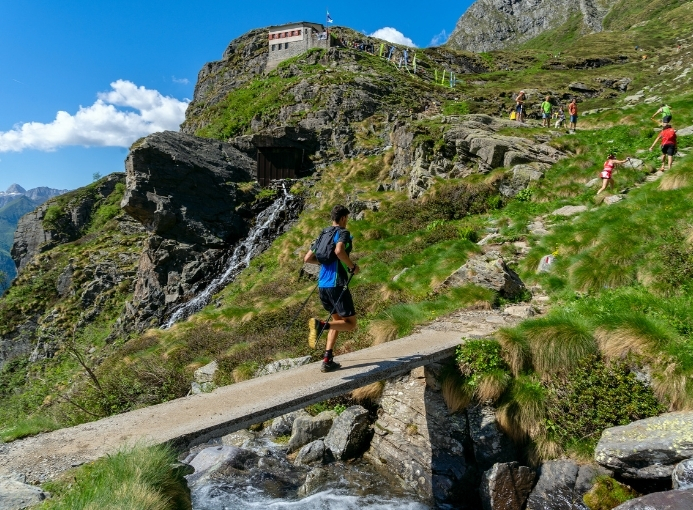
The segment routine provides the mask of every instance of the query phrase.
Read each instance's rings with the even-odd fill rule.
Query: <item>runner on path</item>
[[[662,154],[661,158],[662,164],[659,170],[664,171],[665,163],[668,158],[668,164],[667,169],[671,170],[673,159],[673,157],[677,150],[677,139],[676,132],[670,124],[665,124],[662,130],[658,135],[649,149],[651,152],[659,139],[661,139],[661,148]]]
[[[604,164],[603,169],[600,173],[600,177],[602,178],[602,186],[596,195],[598,195],[607,188],[607,184],[613,189],[614,185],[614,181],[612,177],[612,174],[616,165],[625,163],[631,159],[627,158],[624,160],[616,160],[614,154],[609,154],[607,159]]]
[[[319,296],[325,310],[332,314],[331,321],[325,321],[315,318],[309,319],[309,344],[314,347],[315,342],[321,331],[327,330],[326,348],[321,367],[321,372],[328,372],[338,369],[342,366],[333,360],[333,351],[339,331],[353,331],[357,326],[356,312],[351,294],[347,286],[350,274],[358,274],[360,267],[351,260],[349,255],[352,250],[352,237],[346,228],[348,220],[349,210],[341,205],[335,205],[331,212],[332,226],[325,229],[314,243],[304,258],[304,263],[320,264],[320,271],[318,280]],[[329,261],[324,259],[323,251],[328,251]],[[318,262],[319,255],[323,259],[323,263]]]
[[[671,122],[672,118],[672,112],[670,107],[666,104],[662,104],[662,106],[650,117],[653,121],[655,116],[661,113],[662,117],[661,123],[663,127]]]

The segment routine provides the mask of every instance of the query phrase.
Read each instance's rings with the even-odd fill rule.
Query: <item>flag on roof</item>
[[[333,19],[331,17],[329,13],[329,11],[327,12],[327,16],[326,18],[328,23],[333,23]]]

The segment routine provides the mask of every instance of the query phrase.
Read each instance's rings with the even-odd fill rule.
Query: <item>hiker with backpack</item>
[[[661,131],[658,135],[649,149],[651,152],[658,141],[661,140],[661,148],[662,154],[661,158],[662,164],[659,170],[664,172],[666,163],[668,158],[668,164],[667,169],[671,170],[673,158],[677,151],[677,139],[676,132],[668,122],[663,127]]]
[[[614,185],[614,181],[612,177],[612,174],[616,165],[625,163],[631,159],[627,158],[624,160],[616,160],[615,155],[613,154],[609,154],[601,172],[600,171],[600,176],[602,179],[602,186],[597,193],[598,195],[607,188],[607,185],[613,189]]]
[[[312,349],[316,347],[317,339],[323,331],[327,331],[327,340],[321,368],[321,372],[329,372],[341,368],[341,365],[333,360],[333,350],[340,331],[353,331],[357,326],[356,313],[351,294],[348,288],[348,284],[352,276],[358,274],[360,267],[351,260],[349,255],[352,250],[352,237],[346,227],[350,211],[342,205],[335,205],[331,212],[332,225],[324,229],[315,241],[304,258],[305,263],[320,264],[320,269],[318,281],[319,296],[325,310],[330,313],[326,321],[315,318],[309,319],[309,335],[308,342]]]
[[[672,112],[670,106],[664,103],[651,117],[653,121],[655,116],[661,113],[662,115],[661,123],[663,127],[671,122],[672,118]]]

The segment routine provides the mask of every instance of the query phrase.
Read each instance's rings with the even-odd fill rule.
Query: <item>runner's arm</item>
[[[662,135],[660,131],[653,143],[649,149],[651,151],[655,145],[660,139]]]
[[[356,263],[352,262],[346,250],[345,243],[341,242],[337,242],[335,249],[335,253],[339,260],[345,264],[354,274],[358,273],[360,268]]]
[[[304,263],[316,264],[320,264],[319,263],[313,251],[309,250],[307,254],[304,257]]]

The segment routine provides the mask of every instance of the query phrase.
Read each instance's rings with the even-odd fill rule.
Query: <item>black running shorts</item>
[[[672,116],[664,116],[662,119],[662,123],[665,124],[671,122],[672,118]]]
[[[676,153],[676,146],[673,144],[665,144],[667,145],[662,145],[661,149],[663,155],[672,156]]]
[[[325,310],[331,313],[336,313],[344,318],[353,316],[357,313],[355,311],[352,297],[348,288],[344,290],[344,287],[328,287],[324,288],[319,288],[319,296]]]

